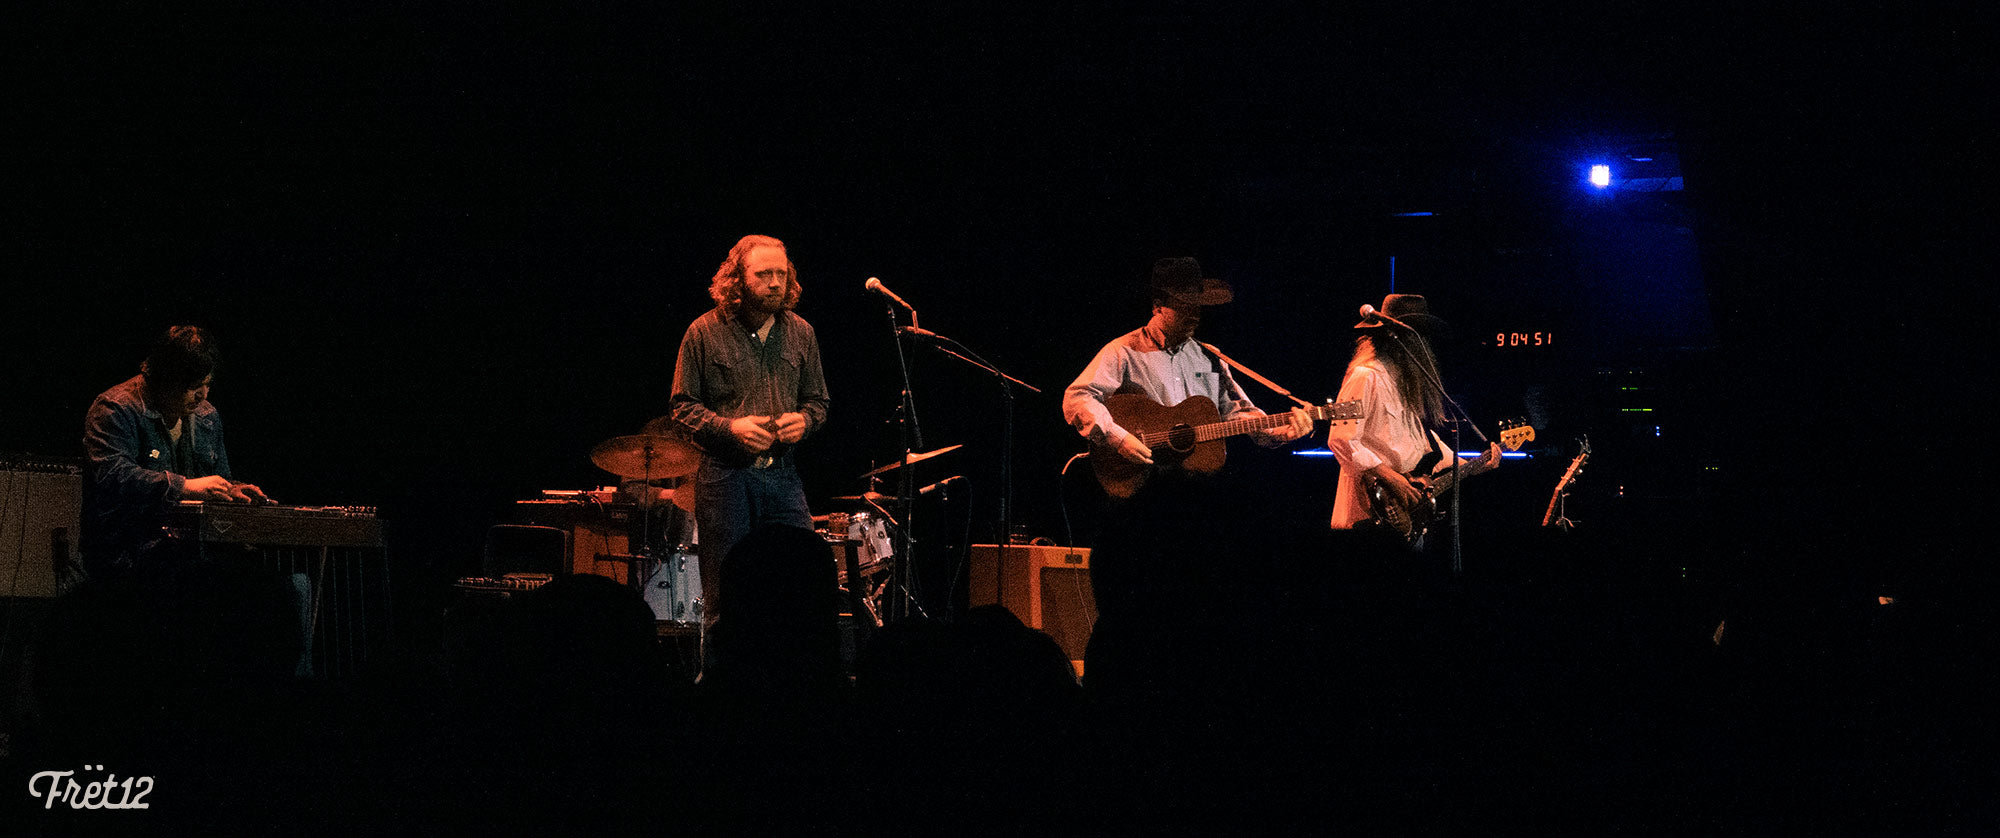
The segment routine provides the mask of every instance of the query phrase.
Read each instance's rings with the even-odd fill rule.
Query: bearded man
[[[706,624],[718,617],[720,568],[737,542],[759,525],[775,522],[811,530],[812,522],[793,456],[794,446],[825,423],[829,402],[816,335],[809,323],[793,312],[802,290],[784,244],[771,236],[749,235],[738,241],[713,277],[708,291],[716,307],[693,322],[681,339],[669,411],[675,424],[705,451],[693,482]]]

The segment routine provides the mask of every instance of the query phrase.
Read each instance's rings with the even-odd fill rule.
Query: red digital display
[[[1495,347],[1502,348],[1538,347],[1550,345],[1553,341],[1553,331],[1537,331],[1535,332],[1508,332],[1496,333],[1495,340]]]

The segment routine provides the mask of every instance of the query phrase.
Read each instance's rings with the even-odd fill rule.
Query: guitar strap
[[[1198,342],[1210,355],[1275,392],[1295,402],[1300,406],[1313,409],[1316,406],[1294,396],[1291,392],[1226,355],[1212,345],[1202,342]]]
[[[1443,459],[1443,453],[1439,450],[1435,436],[1426,431],[1426,436],[1430,438],[1430,450],[1422,456],[1411,473],[1417,475],[1428,475],[1432,473]]]

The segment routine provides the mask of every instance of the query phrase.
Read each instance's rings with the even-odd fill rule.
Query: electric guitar
[[[1094,445],[1090,458],[1097,481],[1112,498],[1130,498],[1155,471],[1181,470],[1203,475],[1212,474],[1222,467],[1226,458],[1226,437],[1287,426],[1292,420],[1289,412],[1223,421],[1214,402],[1204,396],[1192,396],[1170,408],[1139,394],[1111,394],[1103,402],[1114,421],[1152,449],[1153,466],[1128,461],[1113,447]],[[1360,417],[1361,400],[1305,408],[1312,420],[1351,421]]]
[[[1566,530],[1574,524],[1565,517],[1557,518],[1558,505],[1566,490],[1571,485],[1590,455],[1590,447],[1587,437],[1581,440],[1579,453],[1573,460],[1555,488],[1541,526],[1549,526],[1554,523]]]
[[[1426,474],[1421,467],[1407,476],[1419,491],[1420,497],[1413,505],[1405,506],[1377,479],[1368,480],[1368,495],[1376,524],[1394,529],[1406,542],[1414,542],[1423,535],[1439,515],[1436,499],[1463,479],[1495,468],[1476,459],[1464,461],[1454,469]],[[1534,429],[1522,420],[1511,420],[1500,424],[1499,445],[1504,451],[1515,451],[1534,438]]]

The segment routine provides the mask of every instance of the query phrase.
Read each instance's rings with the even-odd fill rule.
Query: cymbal
[[[864,473],[861,477],[866,478],[893,470],[907,464],[913,464],[963,447],[961,443],[923,453],[911,453],[904,461],[889,464]]]
[[[681,476],[692,472],[699,466],[701,453],[691,445],[673,437],[645,434],[612,438],[595,446],[591,453],[591,461],[602,469],[622,477],[637,478]]]
[[[836,496],[829,499],[833,501],[891,503],[899,501],[897,497],[885,495],[877,492],[870,491],[861,495],[849,496]]]

